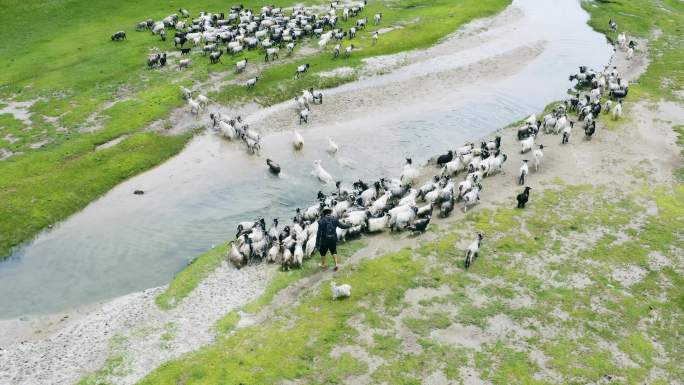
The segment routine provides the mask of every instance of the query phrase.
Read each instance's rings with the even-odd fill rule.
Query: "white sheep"
[[[293,146],[296,150],[300,150],[303,148],[304,144],[304,140],[302,135],[295,129],[294,128],[293,135]]]
[[[535,150],[533,154],[534,158],[534,161],[535,171],[539,171],[544,154],[543,151],[544,147],[543,144],[540,144],[538,149]]]
[[[483,237],[483,234],[479,233],[477,239],[471,243],[466,251],[465,258],[465,262],[464,266],[466,270],[468,269],[478,254]]]
[[[529,171],[528,160],[523,160],[523,162],[519,170],[519,177],[518,182],[521,186],[525,184],[525,178],[529,173]]]
[[[618,120],[622,115],[622,100],[620,100],[613,108],[612,112],[612,116],[613,120]]]
[[[531,134],[529,137],[521,141],[521,153],[524,153],[531,150],[534,146],[535,138],[535,134]]]
[[[368,218],[367,223],[367,231],[370,233],[379,232],[383,230],[387,226],[389,219],[389,214],[387,214],[383,216],[378,218]]]
[[[238,73],[243,71],[246,67],[248,60],[249,59],[244,59],[237,62],[236,63],[235,68],[235,72]]]
[[[196,101],[191,98],[187,100],[190,107],[190,110],[193,115],[198,116],[201,110],[201,105]]]
[[[320,160],[315,160],[314,163],[314,168],[312,172],[312,174],[322,182],[325,183],[332,183],[333,179],[331,175],[322,167],[321,162]]]
[[[334,280],[331,284],[332,294],[332,298],[333,300],[337,300],[339,298],[343,298],[350,297],[351,295],[351,289],[352,289],[351,285],[347,284],[342,284],[344,285],[337,286]]]
[[[236,135],[236,132],[234,128],[229,124],[221,120],[222,121],[218,121],[219,131],[224,138],[231,140],[235,139]]]
[[[401,175],[400,180],[403,185],[412,185],[416,180],[419,176],[419,170],[412,165],[412,159],[408,158]]]
[[[468,208],[475,205],[479,202],[480,198],[480,191],[481,189],[479,185],[475,185],[470,191],[463,195],[464,207],[464,213],[466,213]]]
[[[330,154],[334,154],[338,152],[339,148],[339,146],[332,138],[328,138],[328,146],[327,150]]]
[[[202,108],[204,108],[208,106],[209,100],[207,96],[202,94],[199,94],[197,98],[197,102],[199,103]]]

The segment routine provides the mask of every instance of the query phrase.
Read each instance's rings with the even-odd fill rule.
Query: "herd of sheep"
[[[284,269],[297,268],[315,253],[318,220],[324,208],[331,208],[334,216],[347,225],[348,229],[337,228],[338,241],[343,241],[366,234],[377,233],[387,230],[396,231],[406,230],[417,235],[425,231],[435,211],[442,217],[449,216],[457,202],[461,202],[464,212],[479,203],[482,184],[486,178],[500,172],[507,157],[502,151],[501,137],[497,136],[494,140],[481,142],[479,146],[470,142],[433,159],[441,171],[425,183],[419,184],[420,170],[408,159],[398,179],[380,179],[371,183],[358,180],[349,187],[335,181],[336,189],[329,195],[319,192],[315,203],[304,210],[297,208],[291,225],[282,226],[276,218],[268,229],[264,219],[239,224],[236,239],[230,245],[227,258],[238,268],[252,261],[264,261],[280,264]],[[571,76],[571,80],[577,80],[575,95],[555,106],[554,110],[539,120],[532,114],[518,130],[520,153],[532,152],[535,170],[539,172],[544,154],[544,145],[535,145],[536,138],[542,133],[561,135],[561,144],[569,143],[575,122],[583,124],[585,139],[590,139],[596,133],[596,121],[602,112],[611,114],[614,120],[622,116],[622,99],[628,94],[628,86],[621,78],[616,68],[608,66],[602,73],[581,66],[579,74]],[[466,250],[464,265],[467,270],[478,254],[484,235],[480,233]],[[329,184],[335,180],[321,165],[320,161],[315,161],[312,174],[322,182]],[[523,160],[516,178],[523,186],[529,171],[528,160]],[[516,196],[518,208],[524,208],[530,196],[530,187],[524,187],[524,191]],[[303,137],[296,130],[292,144],[297,151],[303,149]],[[280,168],[270,158],[267,163],[273,172],[280,172]],[[330,138],[330,152],[335,152],[338,147]],[[455,177],[462,172],[466,175],[463,181],[456,181]],[[602,95],[606,101],[602,105]],[[576,121],[570,119],[576,115]]]
[[[347,187],[334,179],[318,161],[314,162],[313,175],[326,184],[335,183],[336,190],[328,195],[319,192],[315,203],[303,210],[297,208],[291,225],[282,226],[276,218],[268,228],[264,219],[239,223],[235,241],[229,245],[228,260],[238,268],[255,261],[278,263],[285,269],[297,268],[315,253],[318,220],[324,208],[332,208],[332,215],[347,225],[348,229],[337,228],[338,240],[342,241],[368,233],[408,230],[413,233],[424,233],[436,209],[441,217],[449,216],[458,202],[462,202],[464,212],[478,204],[485,178],[501,172],[507,157],[502,151],[501,136],[479,144],[470,143],[435,158],[441,172],[419,185],[420,171],[408,158],[398,179],[381,179],[368,183],[360,180]],[[309,9],[296,6],[288,17],[281,8],[263,7],[258,15],[242,7],[232,7],[228,14],[201,12],[199,17],[188,23],[179,20],[178,14],[171,15],[158,22],[147,20],[138,24],[137,30],[149,30],[165,39],[165,28],[175,28],[174,44],[185,54],[191,52],[183,46],[190,43],[209,56],[211,63],[220,62],[223,46],[228,54],[235,55],[246,49],[263,49],[266,61],[277,59],[279,50],[285,46],[290,54],[299,40],[307,36],[319,37],[319,47],[323,48],[332,40],[353,39],[357,31],[367,25],[367,18],[360,18],[348,32],[336,28],[338,3],[333,3],[325,14],[320,15]],[[622,116],[622,99],[627,96],[629,88],[615,67],[608,66],[601,72],[583,66],[568,79],[576,82],[576,91],[572,97],[558,105],[541,119],[531,115],[517,131],[521,153],[532,152],[534,169],[539,172],[544,154],[544,146],[534,144],[540,133],[561,135],[561,144],[569,144],[575,123],[582,124],[585,139],[590,139],[596,132],[596,121],[602,112],[611,114],[614,120]],[[242,139],[250,152],[255,153],[260,150],[260,136],[240,119],[211,113],[212,127],[226,139]],[[299,123],[308,123],[311,104],[323,102],[322,92],[308,89],[294,99],[299,115]],[[209,104],[208,98],[201,94],[194,99],[190,90],[180,87],[195,116]],[[465,268],[469,267],[477,255],[484,235],[479,233],[468,248],[465,257]],[[636,45],[622,33],[618,36],[618,47],[627,51],[627,59],[632,59]],[[343,20],[359,15],[364,9],[365,1],[342,9]],[[516,179],[523,186],[529,173],[528,160],[523,160]],[[524,208],[529,198],[530,188],[525,186],[523,193],[517,195],[518,208]],[[166,64],[166,54],[156,54],[147,59],[150,66]],[[302,150],[304,143],[302,135],[295,130],[293,144],[295,150]],[[266,159],[271,172],[278,174],[282,168],[273,160]],[[294,76],[298,78],[307,72],[309,64],[297,66]],[[240,72],[247,68],[247,58],[236,62],[235,71]],[[127,38],[123,30],[112,35],[112,41]],[[253,77],[245,83],[245,87],[255,87],[259,77]],[[329,151],[335,153],[339,146],[329,138]],[[181,68],[189,66],[189,59],[181,59],[177,65]],[[339,56],[342,48],[338,43],[333,50],[334,57]],[[181,8],[180,17],[189,18],[189,12]],[[344,51],[349,56],[355,46],[350,44]],[[454,178],[463,171],[465,178],[459,182]],[[383,16],[377,13],[373,19],[377,25]],[[577,114],[573,122],[569,113]]]
[[[292,54],[296,46],[305,38],[318,38],[318,48],[323,49],[331,42],[337,42],[333,49],[333,56],[337,58],[342,50],[349,57],[354,49],[353,43],[343,48],[341,42],[344,38],[355,39],[357,31],[365,28],[368,23],[368,18],[358,18],[354,24],[348,31],[338,28],[338,13],[341,9],[341,18],[345,21],[352,17],[357,17],[364,11],[366,1],[341,4],[337,0],[326,7],[316,9],[296,6],[288,13],[286,9],[272,6],[263,6],[258,13],[241,5],[231,7],[228,12],[200,12],[197,18],[190,20],[189,10],[183,9],[158,21],[150,19],[140,22],[135,26],[137,31],[149,31],[165,42],[168,28],[174,31],[174,47],[179,49],[181,56],[190,54],[193,50],[187,44],[208,57],[211,64],[219,63],[224,53],[233,56],[240,55],[246,50],[262,49],[265,61],[277,59],[281,49],[287,50],[288,55]],[[126,39],[126,31],[118,31],[111,36],[112,42]],[[185,58],[178,61],[178,69],[190,67],[191,59]],[[376,26],[382,20],[382,13],[376,13],[373,18]],[[147,61],[149,68],[160,64],[154,61],[151,56]],[[378,31],[372,34],[373,45],[378,41]],[[257,78],[252,78],[250,83],[256,83]]]

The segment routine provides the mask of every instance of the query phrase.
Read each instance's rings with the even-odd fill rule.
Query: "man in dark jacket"
[[[321,267],[326,269],[325,256],[329,250],[332,255],[334,262],[334,270],[338,271],[338,260],[336,251],[337,237],[337,233],[336,231],[337,227],[344,229],[346,229],[350,227],[340,222],[339,222],[337,218],[332,217],[332,210],[326,207],[323,211],[323,217],[319,221],[316,243],[318,245],[321,256]]]

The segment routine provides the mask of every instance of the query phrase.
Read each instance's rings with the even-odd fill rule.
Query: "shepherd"
[[[321,257],[320,267],[324,269],[327,268],[325,258],[328,251],[332,254],[334,265],[334,271],[338,271],[338,260],[336,247],[337,243],[337,228],[345,229],[350,228],[331,215],[333,210],[329,207],[323,208],[323,217],[319,220],[319,224],[317,234],[317,245],[319,245],[319,250]]]

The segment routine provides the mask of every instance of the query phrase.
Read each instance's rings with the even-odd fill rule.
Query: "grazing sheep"
[[[119,41],[124,40],[126,39],[126,35],[125,31],[118,31],[111,35],[111,40],[114,41]]]
[[[308,70],[310,66],[308,63],[306,64],[305,64],[298,66],[295,72],[295,79],[299,79],[301,75],[305,74]]]
[[[471,243],[466,251],[465,258],[464,266],[467,271],[478,255],[481,244],[483,237],[483,233],[478,233],[477,239]]]
[[[248,80],[247,81],[245,84],[246,88],[253,88],[256,84],[259,79],[260,78],[256,77]]]
[[[238,73],[242,72],[246,67],[248,60],[249,59],[244,59],[239,61],[238,61],[235,66],[235,72]]]
[[[221,57],[223,53],[222,51],[217,51],[219,52],[212,52],[210,55],[210,63],[213,64],[220,62],[220,57]]]
[[[178,69],[180,70],[184,68],[188,68],[191,63],[191,60],[189,59],[183,59],[178,61]]]
[[[337,286],[335,282],[331,282],[332,298],[333,300],[337,300],[339,298],[346,298],[351,296],[351,289],[352,289],[351,285],[347,284],[342,284],[344,285]]]
[[[530,187],[525,187],[523,193],[517,195],[516,200],[517,198],[517,208],[524,208],[529,199],[529,193],[531,189]]]
[[[353,48],[354,50],[354,45],[352,44],[346,48],[345,51],[345,57],[350,57],[352,53]]]

